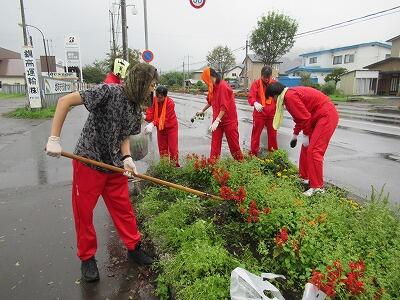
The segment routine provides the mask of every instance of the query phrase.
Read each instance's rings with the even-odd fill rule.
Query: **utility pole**
[[[46,39],[47,48],[47,52],[50,57],[50,50],[49,45],[49,41],[50,40]]]
[[[126,2],[125,0],[121,0],[120,4],[121,6],[121,13],[122,31],[122,37],[123,55],[123,59],[127,61],[128,61],[128,49],[127,32],[127,28],[126,9]]]
[[[144,18],[145,34],[145,50],[146,50],[150,49],[148,47],[148,34],[147,17],[147,0],[143,0],[144,8]]]
[[[25,20],[24,5],[23,0],[20,0],[21,17],[22,21],[23,36],[24,40],[24,46],[26,46],[28,45],[28,41]]]
[[[189,57],[190,57],[188,54],[188,61],[187,59],[188,64],[187,68],[188,66],[188,79],[190,79],[190,70]]]
[[[116,56],[116,45],[115,34],[114,19],[114,15],[112,11],[110,9],[109,12],[111,16],[111,21],[112,37],[112,50],[113,58],[117,57]]]
[[[248,91],[249,84],[248,81],[248,40],[246,40],[246,49],[245,53],[246,53],[245,60],[246,64],[245,62],[245,81],[246,91]]]
[[[185,88],[185,62],[183,59],[183,73],[182,71],[183,77],[183,88]]]

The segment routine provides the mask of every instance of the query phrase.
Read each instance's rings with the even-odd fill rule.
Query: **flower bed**
[[[309,198],[302,196],[303,187],[297,180],[297,169],[287,160],[287,154],[280,150],[264,159],[247,158],[242,164],[228,158],[217,162],[194,155],[188,157],[185,166],[177,169],[164,160],[150,170],[154,176],[219,195],[226,200],[220,202],[201,198],[172,189],[150,186],[141,194],[138,210],[146,238],[150,239],[159,258],[157,289],[160,299],[229,299],[230,272],[239,265],[254,273],[269,272],[285,275],[287,280],[276,284],[287,299],[300,299],[305,284],[310,281],[335,299],[400,299],[400,228],[399,215],[388,206],[387,199],[380,194],[373,193],[369,202],[360,205],[345,196],[344,191],[329,187],[326,193]]]

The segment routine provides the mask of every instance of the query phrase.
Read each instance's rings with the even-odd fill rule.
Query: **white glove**
[[[153,122],[149,123],[148,125],[146,125],[145,129],[145,133],[147,134],[151,134],[155,126]]]
[[[138,174],[135,163],[133,161],[132,157],[128,157],[123,160],[124,168],[127,171],[122,174],[128,177],[131,177],[131,172],[135,173],[133,174]]]
[[[309,138],[308,136],[303,134],[302,143],[302,144],[304,147],[308,147],[309,145]]]
[[[214,132],[217,128],[221,120],[217,118],[216,120],[215,118],[215,120],[209,128],[209,131]]]
[[[263,107],[262,104],[261,104],[258,102],[254,102],[254,107],[258,112],[262,112],[263,111]]]
[[[60,144],[60,137],[54,136],[50,136],[46,145],[46,151],[47,155],[59,158],[61,155],[62,148]]]

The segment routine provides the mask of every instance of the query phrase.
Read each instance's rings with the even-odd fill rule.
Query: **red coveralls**
[[[133,250],[141,239],[141,235],[137,228],[136,219],[131,205],[128,187],[128,178],[120,173],[105,173],[94,169],[76,160],[73,160],[73,172],[72,199],[73,211],[77,236],[77,254],[83,262],[95,255],[97,248],[97,243],[96,232],[93,223],[93,211],[96,206],[99,197],[102,196],[116,228],[127,249]]]
[[[276,106],[275,100],[270,103],[265,105],[262,112],[258,112],[255,108],[253,114],[253,125],[251,139],[251,144],[250,155],[258,155],[260,148],[260,138],[262,131],[265,127],[267,128],[268,140],[268,151],[278,150],[277,137],[277,131],[273,127],[273,120],[275,112]],[[248,102],[252,107],[256,101],[262,104],[259,94],[260,84],[260,80],[255,80],[251,86],[248,98]],[[276,82],[275,80],[271,79],[269,84]],[[267,87],[264,82],[264,92]]]
[[[145,120],[148,122],[153,122],[157,129],[157,137],[160,157],[164,157],[169,156],[171,160],[175,162],[177,166],[179,166],[178,153],[178,123],[175,111],[174,109],[175,105],[173,101],[170,97],[166,97],[164,101],[166,101],[166,112],[164,129],[159,131],[159,121],[154,121],[154,114],[155,106],[154,101],[158,101],[157,100],[156,96],[153,101],[153,105],[147,108],[146,112],[146,116]],[[158,103],[158,116],[161,116],[162,108],[164,103]]]
[[[207,97],[207,100],[212,107],[213,113],[213,122],[218,116],[221,110],[225,112],[216,130],[212,134],[210,158],[219,158],[221,153],[222,141],[223,134],[225,133],[229,148],[232,155],[236,160],[243,160],[243,155],[239,143],[238,120],[237,111],[233,91],[225,81],[221,80],[220,82],[214,85],[211,104]]]
[[[104,81],[104,83],[111,84],[121,84],[121,79],[112,72],[109,72],[106,77]]]
[[[296,124],[293,133],[297,136],[302,130],[304,135],[309,136],[309,147],[302,146],[299,163],[299,170],[301,178],[309,180],[311,188],[321,188],[323,185],[323,159],[330,140],[337,126],[339,118],[338,114],[334,105],[326,95],[316,89],[308,87],[296,87],[289,88],[285,95],[284,102],[288,112],[292,115],[293,119]]]

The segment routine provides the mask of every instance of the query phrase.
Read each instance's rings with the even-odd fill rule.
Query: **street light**
[[[128,45],[127,38],[128,40],[127,34],[126,7],[133,7],[130,12],[134,15],[137,15],[137,10],[135,5],[126,5],[126,0],[120,0],[120,3],[113,3],[114,5],[118,5],[121,9],[121,13],[122,33],[122,37],[123,59],[128,60]],[[144,16],[145,38],[145,50],[148,50],[148,36],[147,15],[147,1],[143,0],[144,12]]]
[[[40,32],[42,36],[44,49],[45,53],[45,57],[46,61],[47,69],[48,76],[50,76],[49,73],[49,69],[48,58],[46,46],[45,37],[43,33],[38,27],[31,25],[25,24],[25,27],[31,27],[36,29]],[[22,27],[24,26],[20,23],[17,24]]]

